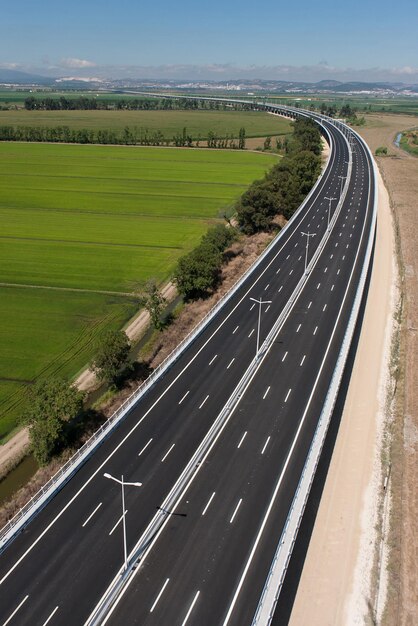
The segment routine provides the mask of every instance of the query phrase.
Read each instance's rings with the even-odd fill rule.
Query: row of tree
[[[294,123],[294,130],[292,139],[286,143],[286,154],[265,176],[262,180],[256,180],[241,197],[236,206],[237,216],[240,227],[247,235],[263,230],[269,230],[272,226],[274,217],[279,214],[289,219],[312,187],[318,177],[320,170],[321,136],[314,122],[308,119],[299,118]]]
[[[90,129],[74,129],[67,126],[48,127],[44,126],[20,126],[0,126],[0,141],[15,141],[61,143],[96,144],[158,146],[199,147],[202,141],[206,141],[207,147],[222,149],[245,149],[246,133],[245,128],[240,129],[238,138],[231,134],[221,137],[212,131],[208,131],[207,139],[199,136],[195,139],[185,128],[172,137],[165,136],[160,130],[151,130],[140,127],[125,127],[122,131],[107,129],[94,130]]]
[[[310,120],[297,120],[294,124],[293,138],[286,144],[286,156],[260,181],[256,181],[243,195],[237,206],[238,220],[243,232],[250,233],[271,228],[273,218],[278,212],[289,218],[313,185],[320,168],[321,137],[316,127]],[[57,378],[39,382],[33,387],[23,418],[23,423],[29,427],[30,439],[35,456],[41,465],[46,464],[53,455],[69,443],[73,426],[83,412],[84,395],[69,383]],[[174,279],[180,292],[186,300],[202,297],[215,289],[220,279],[222,265],[225,260],[225,251],[238,235],[234,228],[219,224],[208,230],[197,247],[179,260],[174,273]],[[115,384],[131,370],[129,339],[123,331],[108,331],[100,338],[91,367],[99,379],[109,384]],[[151,280],[138,295],[139,302],[148,310],[154,328],[161,328],[163,324],[162,315],[167,303],[155,284]]]
[[[247,110],[252,108],[252,104],[228,103],[192,98],[184,98],[180,99],[168,98],[110,98],[102,99],[95,97],[89,97],[67,98],[63,96],[59,97],[49,97],[42,98],[31,96],[25,99],[24,104],[25,109],[32,111],[40,110],[44,111],[69,110],[226,110],[230,109],[239,110]]]

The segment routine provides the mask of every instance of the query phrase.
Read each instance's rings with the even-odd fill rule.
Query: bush
[[[377,156],[387,155],[388,152],[387,147],[381,146],[377,148],[376,147],[375,154]]]

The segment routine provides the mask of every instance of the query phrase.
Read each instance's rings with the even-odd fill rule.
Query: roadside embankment
[[[379,201],[376,246],[367,303],[352,374],[336,443],[290,620],[290,626],[298,626],[308,623],[312,626],[343,624],[362,624],[367,611],[373,559],[376,516],[381,488],[381,461],[380,456],[385,416],[385,394],[395,298],[394,240],[388,195],[380,178],[379,185]]]

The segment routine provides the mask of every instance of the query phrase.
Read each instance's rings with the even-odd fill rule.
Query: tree
[[[30,392],[30,397],[21,421],[29,427],[29,435],[31,444],[35,457],[40,465],[45,465],[51,458],[60,443],[63,443],[63,433],[65,423],[76,417],[81,411],[83,404],[83,394],[66,381],[59,379],[49,379],[37,383]]]
[[[270,150],[271,146],[271,137],[269,136],[265,138],[263,148],[265,150]]]
[[[244,127],[241,127],[239,131],[239,135],[238,146],[239,149],[245,149],[246,139],[246,132]]]
[[[179,292],[187,299],[194,299],[206,294],[209,291],[214,288],[219,279],[220,268],[222,263],[222,255],[215,247],[206,242],[198,246],[188,254],[180,258],[174,272],[174,279],[177,285]]]
[[[261,230],[267,230],[271,227],[272,220],[277,211],[277,208],[275,195],[269,187],[265,180],[259,180],[252,184],[248,190],[243,194],[237,206],[237,217],[240,225],[245,234],[252,234]]]
[[[236,232],[233,228],[229,228],[222,224],[218,224],[210,228],[207,232],[202,238],[202,244],[208,244],[213,247],[219,252],[223,252],[236,238]]]
[[[123,331],[117,331],[109,330],[102,335],[97,345],[97,355],[92,364],[92,368],[100,380],[110,383],[115,383],[118,377],[127,368],[130,348],[130,343],[128,338]]]
[[[154,328],[161,329],[163,324],[162,323],[161,316],[167,304],[167,302],[159,290],[154,280],[149,280],[146,285],[143,293],[140,294],[140,304],[145,307],[149,314]]]
[[[321,136],[316,123],[312,119],[299,118],[294,122],[293,139],[293,143],[292,150],[295,151],[304,150],[310,151],[319,156],[321,152]]]
[[[346,104],[341,107],[340,114],[341,118],[350,118],[355,116],[355,109],[354,109],[349,105],[351,104]]]

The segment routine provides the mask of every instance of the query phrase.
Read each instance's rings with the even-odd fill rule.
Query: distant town
[[[300,82],[256,79],[252,80],[244,79],[226,81],[202,80],[135,79],[131,78],[111,79],[96,77],[67,76],[49,77],[34,75],[19,71],[0,69],[0,87],[8,89],[30,88],[37,89],[71,89],[122,90],[130,89],[143,90],[160,90],[165,89],[176,90],[199,91],[212,90],[242,92],[249,96],[261,92],[283,94],[295,94],[300,93],[361,95],[383,97],[418,96],[418,84],[414,84],[383,82],[344,82],[333,80],[324,80],[317,82]]]

